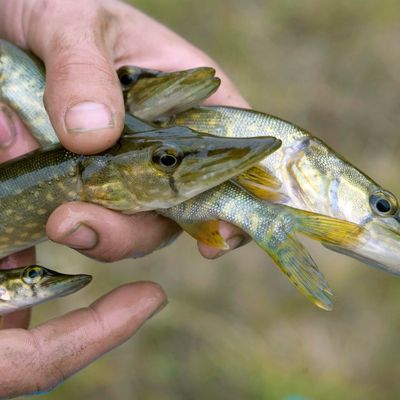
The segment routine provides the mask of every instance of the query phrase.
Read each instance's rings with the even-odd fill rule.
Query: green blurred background
[[[315,400],[320,399],[400,399],[400,280],[325,249],[314,243],[307,243],[336,294],[334,312],[325,312],[318,309],[297,293],[262,251],[252,244],[214,261],[202,259],[193,240],[183,235],[173,246],[139,260],[129,260],[109,265],[96,263],[73,252],[48,243],[39,246],[39,262],[95,275],[94,281],[88,288],[73,296],[38,307],[34,317],[34,324],[90,302],[103,293],[124,282],[145,279],[155,280],[164,286],[169,296],[170,304],[163,312],[147,323],[134,338],[97,361],[48,394],[38,396],[42,399],[221,399]],[[194,43],[215,58],[236,83],[253,107],[285,118],[313,132],[385,187],[400,195],[398,172],[400,148],[400,78],[399,25],[400,5],[398,1],[355,0],[351,1],[229,0],[213,1],[141,0],[132,2]]]

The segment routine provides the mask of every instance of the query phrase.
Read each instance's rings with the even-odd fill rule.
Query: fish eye
[[[394,195],[388,192],[384,191],[380,191],[371,195],[369,199],[370,205],[374,213],[380,216],[392,216],[396,214],[398,210],[398,204],[397,200]]]
[[[155,165],[160,168],[164,170],[171,171],[177,168],[181,162],[183,157],[181,152],[177,149],[173,147],[162,147],[155,150],[152,156],[152,160]]]
[[[25,268],[22,274],[22,279],[25,283],[30,285],[38,283],[42,278],[44,273],[44,269],[42,267],[35,265]]]
[[[125,90],[130,88],[138,79],[139,75],[138,71],[135,70],[135,68],[129,67],[121,67],[117,72],[119,80],[122,86]]]

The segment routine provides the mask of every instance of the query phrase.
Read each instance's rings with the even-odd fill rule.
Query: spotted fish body
[[[28,54],[11,44],[3,40],[0,40],[0,99],[6,103],[12,108],[17,111],[24,123],[29,126],[32,133],[36,138],[40,138],[39,142],[45,146],[56,143],[55,140],[56,136],[47,113],[43,106],[42,101],[45,87],[44,72],[44,66],[35,56]]]
[[[243,171],[279,147],[280,142],[273,138],[255,138],[254,140],[228,139],[199,134],[187,128],[179,127],[129,134],[129,126],[135,125],[135,118],[127,118],[126,133],[115,146],[103,154],[88,156],[74,154],[59,146],[36,151],[0,165],[0,257],[31,246],[45,239],[45,227],[47,219],[53,210],[64,202],[80,200],[102,205],[108,208],[129,214],[141,211],[170,207],[222,182],[236,174],[238,169]]]
[[[276,203],[283,204],[296,208],[322,214],[352,222],[363,227],[363,233],[352,247],[326,244],[330,249],[349,255],[369,264],[395,274],[400,274],[400,214],[398,201],[394,195],[383,188],[317,138],[306,131],[284,120],[260,112],[231,107],[200,107],[183,112],[163,123],[162,126],[182,125],[205,132],[225,137],[250,137],[260,135],[272,135],[283,141],[280,149],[265,159],[255,168],[236,178],[236,182],[261,199]]]

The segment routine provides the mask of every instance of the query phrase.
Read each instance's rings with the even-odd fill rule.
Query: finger
[[[27,29],[29,33],[26,38],[27,46],[44,61],[46,68],[46,86],[44,100],[51,121],[62,144],[71,151],[87,154],[96,153],[106,149],[116,142],[122,132],[124,115],[123,100],[119,82],[114,69],[112,52],[117,25],[112,16],[99,6],[99,1],[89,0],[80,3],[60,1],[45,2],[38,0],[29,14]]]
[[[199,251],[203,257],[210,259],[214,259],[219,257],[234,249],[238,248],[246,244],[252,240],[249,235],[237,227],[226,222],[220,220],[218,228],[220,234],[229,246],[230,250],[222,250],[215,248],[209,246],[203,243],[198,242]]]
[[[75,202],[62,205],[54,211],[48,220],[46,229],[49,239],[71,247],[90,257],[104,261],[114,261],[128,257],[141,257],[168,244],[176,238],[180,231],[179,227],[173,222],[163,217],[153,213],[141,213],[130,216],[121,214],[93,204]]]
[[[119,287],[97,301],[87,308],[74,311],[63,316],[50,321],[29,331],[21,330],[0,331],[0,371],[2,371],[0,379],[0,397],[13,396],[47,391],[106,352],[121,344],[134,334],[139,327],[166,304],[166,295],[157,284],[149,282],[142,282],[129,284]]]

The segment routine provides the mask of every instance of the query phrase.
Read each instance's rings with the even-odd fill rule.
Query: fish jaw
[[[70,275],[64,274],[36,265],[0,271],[0,315],[3,315],[39,304],[55,298],[65,296],[73,293],[79,290],[85,286],[91,281],[92,277],[84,274]]]
[[[323,245],[332,250],[352,257],[371,266],[375,267],[396,275],[400,275],[400,222],[396,216],[392,218],[378,219],[374,219],[365,224],[363,232],[359,236],[357,241],[351,246],[347,247],[336,246],[325,244]]]

